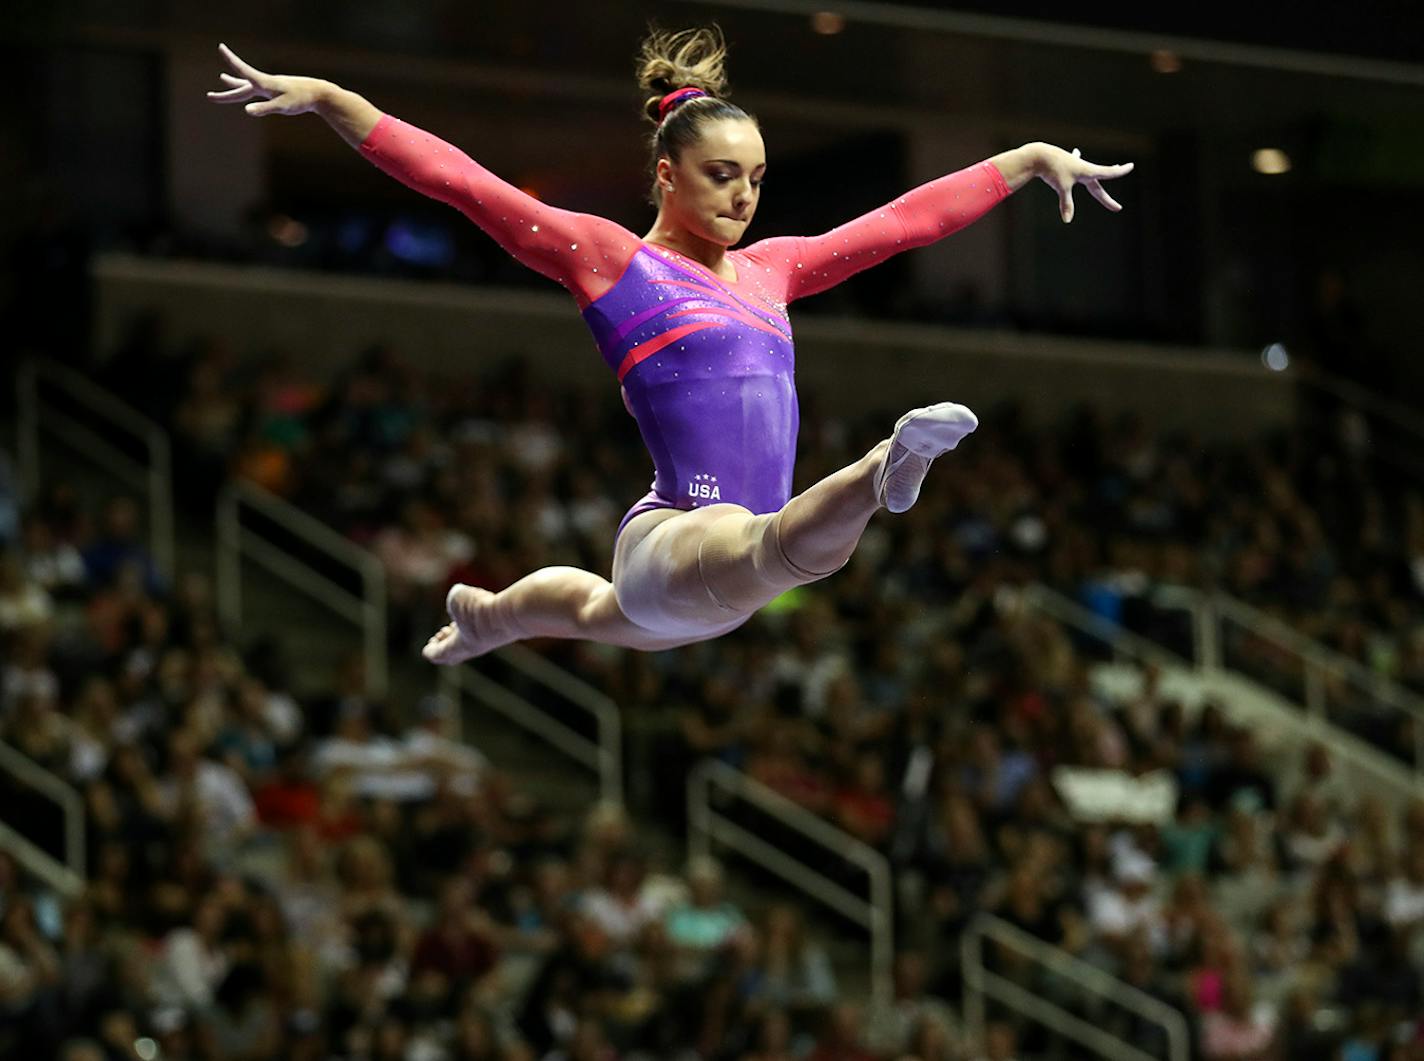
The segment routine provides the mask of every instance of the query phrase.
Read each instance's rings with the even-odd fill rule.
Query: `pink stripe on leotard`
[[[681,338],[701,330],[718,326],[715,322],[697,322],[679,326],[646,341],[628,352],[620,363],[616,373],[620,383],[631,369],[648,357]]]

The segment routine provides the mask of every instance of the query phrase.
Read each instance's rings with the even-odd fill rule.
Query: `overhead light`
[[[810,24],[813,31],[818,34],[825,35],[836,35],[844,30],[846,22],[845,17],[834,11],[820,11],[811,15]]]
[[[267,228],[269,236],[277,243],[283,246],[291,248],[301,246],[307,241],[308,235],[307,227],[299,221],[286,215],[276,214],[268,219]]]
[[[1264,366],[1269,370],[1275,372],[1285,371],[1290,366],[1290,358],[1287,350],[1284,345],[1278,342],[1272,342],[1262,352],[1261,358]]]
[[[1252,168],[1259,173],[1269,175],[1277,175],[1289,172],[1291,168],[1291,161],[1289,157],[1284,151],[1277,148],[1262,148],[1253,152],[1251,160]]]
[[[1173,74],[1179,72],[1182,68],[1182,61],[1179,55],[1170,49],[1155,49],[1150,56],[1150,63],[1153,70],[1161,74]]]

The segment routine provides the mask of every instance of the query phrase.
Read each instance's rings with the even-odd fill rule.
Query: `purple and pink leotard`
[[[361,152],[379,168],[416,190],[459,209],[522,263],[563,285],[573,295],[605,361],[617,377],[656,468],[652,490],[625,515],[618,531],[635,515],[656,508],[688,509],[711,503],[736,503],[758,514],[779,510],[790,498],[799,419],[788,303],[827,289],[900,251],[929,244],[975,221],[1011,193],[998,169],[987,161],[927,183],[880,208],[816,237],[774,237],[726,254],[737,278],[729,282],[675,251],[646,242],[613,221],[549,206],[497,177],[455,147],[385,114],[361,146]]]

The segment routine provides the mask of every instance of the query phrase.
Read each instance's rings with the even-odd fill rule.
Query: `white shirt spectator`
[[[238,774],[225,764],[202,758],[196,765],[191,780],[193,792],[208,840],[219,847],[228,846],[256,827],[257,821],[255,807],[247,788]],[[172,777],[164,779],[162,792],[165,802],[170,809],[175,809],[184,792],[183,782],[177,778]]]
[[[294,699],[289,693],[281,691],[268,691],[263,713],[263,717],[275,742],[280,745],[290,744],[301,734],[303,723],[301,711]]]
[[[82,556],[73,545],[61,542],[54,544],[47,552],[29,552],[25,566],[26,575],[46,590],[62,590],[84,586],[87,576]]]
[[[49,593],[33,582],[25,581],[4,592],[0,592],[0,633],[8,633],[28,627],[42,625],[52,617],[53,608]]]
[[[586,894],[580,903],[581,911],[604,930],[616,946],[620,947],[632,944],[647,925],[659,919],[663,912],[663,903],[644,892],[640,892],[633,903],[629,904],[620,901],[606,890],[600,889]]]
[[[445,771],[453,791],[462,796],[475,794],[489,766],[487,758],[471,746],[449,738],[425,726],[416,726],[406,732],[402,741],[408,758],[419,769],[428,769],[430,764],[436,764]]]
[[[1154,953],[1160,953],[1166,948],[1167,936],[1160,900],[1151,890],[1156,867],[1150,858],[1137,851],[1121,851],[1115,859],[1115,887],[1105,887],[1089,897],[1087,910],[1089,922],[1094,934],[1113,940],[1120,940],[1140,932],[1146,933],[1148,943]]]
[[[1203,1057],[1213,1059],[1255,1058],[1269,1048],[1274,1038],[1276,1022],[1272,1008],[1264,1002],[1255,1004],[1245,1016],[1234,1017],[1220,1011],[1206,1013],[1202,1018],[1201,1031]]]
[[[372,737],[362,740],[334,737],[320,742],[313,757],[313,767],[320,778],[337,771],[348,772],[353,792],[360,797],[398,801],[417,801],[431,798],[436,793],[436,783],[430,772],[415,766],[409,749],[402,744],[383,737]]]
[[[196,1009],[203,1009],[212,1003],[213,993],[228,968],[228,962],[221,950],[207,947],[199,934],[192,927],[180,927],[168,933],[160,956],[154,967],[150,989],[157,1004]]]
[[[1392,879],[1388,884],[1384,898],[1383,913],[1386,920],[1392,927],[1409,928],[1424,921],[1424,881],[1415,880],[1402,876]]]

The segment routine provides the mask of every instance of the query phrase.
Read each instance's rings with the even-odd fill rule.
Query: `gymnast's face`
[[[657,172],[663,195],[662,210],[665,216],[701,239],[730,248],[741,240],[755,213],[766,166],[764,145],[758,128],[752,121],[727,119],[708,124],[700,141],[684,150],[676,164],[667,158],[658,159]]]

